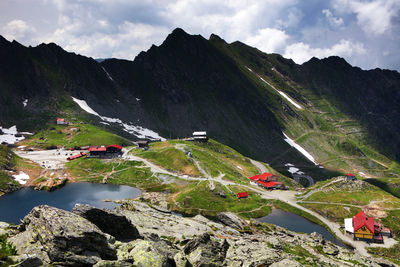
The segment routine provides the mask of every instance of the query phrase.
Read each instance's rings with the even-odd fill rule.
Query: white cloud
[[[246,44],[254,46],[264,52],[271,53],[283,51],[289,36],[283,31],[271,28],[265,28],[257,31],[257,34],[247,37],[244,41]]]
[[[362,55],[366,53],[366,49],[362,43],[354,42],[347,40],[340,40],[340,42],[336,44],[329,48],[313,48],[309,45],[302,42],[298,42],[287,46],[284,55],[286,57],[293,59],[296,63],[301,64],[306,61],[314,57],[322,58],[334,55],[344,57],[351,57],[357,55]]]
[[[5,37],[6,38],[10,40],[19,40],[24,39],[27,35],[32,33],[36,31],[37,30],[33,27],[29,26],[25,21],[21,20],[12,20],[3,27],[2,30]]]
[[[240,40],[265,52],[284,53],[299,62],[307,59],[312,56],[325,56],[336,53],[351,62],[367,68],[376,67],[387,67],[399,69],[400,56],[397,52],[400,48],[399,28],[400,0],[340,0],[318,1],[282,0],[246,1],[238,0],[221,1],[209,0],[119,0],[112,1],[104,0],[43,0],[39,1],[21,0],[0,0],[0,34],[9,39],[15,39],[27,45],[36,45],[42,42],[55,42],[66,50],[93,57],[114,57],[133,59],[140,51],[149,49],[152,44],[159,45],[174,28],[179,27],[192,34],[200,34],[207,38],[212,32],[229,42]],[[366,50],[363,46],[368,47],[368,58],[360,56]],[[391,56],[382,56],[384,50],[388,52]]]
[[[325,16],[327,20],[332,27],[339,27],[343,25],[344,23],[343,19],[335,17],[329,9],[323,9],[322,12]]]
[[[380,35],[388,32],[393,28],[392,20],[394,17],[399,15],[400,9],[400,0],[375,0],[371,1],[351,0],[335,0],[334,7],[338,10],[344,12],[348,12],[355,13],[357,17],[357,22],[360,27],[368,34],[373,35]]]

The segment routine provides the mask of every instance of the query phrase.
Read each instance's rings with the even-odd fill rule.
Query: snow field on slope
[[[289,145],[293,147],[306,157],[308,159],[316,165],[318,165],[318,164],[312,155],[299,145],[298,144],[294,142],[295,141],[291,139],[283,132],[282,132],[285,138],[284,139]]]
[[[113,118],[102,116],[95,111],[87,104],[85,100],[80,100],[76,98],[72,97],[73,101],[77,103],[82,109],[91,114],[97,116],[106,122],[119,124],[122,128],[125,131],[139,138],[147,138],[153,140],[162,140],[162,141],[166,140],[166,139],[162,137],[157,133],[151,130],[137,125],[133,125],[132,123],[125,123],[121,120],[118,118]],[[101,122],[105,125],[107,123]]]
[[[281,91],[276,88],[271,84],[265,80],[260,76],[254,72],[250,68],[246,67],[250,72],[255,73],[258,77],[260,79],[265,83],[275,90],[276,91],[283,97],[287,100],[293,105],[297,108],[299,109],[303,109],[303,107],[299,104],[297,103],[290,97],[285,93]]]

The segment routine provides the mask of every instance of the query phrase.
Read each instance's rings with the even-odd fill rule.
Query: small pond
[[[33,207],[46,204],[47,205],[70,211],[76,203],[87,204],[98,207],[112,209],[119,205],[112,202],[105,202],[102,200],[106,199],[115,200],[129,198],[135,198],[140,196],[141,192],[139,189],[127,186],[123,186],[108,184],[82,183],[72,183],[66,185],[62,188],[52,192],[42,191],[37,191],[30,187],[24,188],[9,194],[0,197],[0,221],[18,224],[23,217],[30,212]]]
[[[322,235],[325,239],[330,241],[335,244],[339,245],[339,246],[351,249],[351,248],[339,240],[334,237],[328,230],[321,226],[308,220],[301,216],[288,212],[278,209],[273,209],[269,215],[256,219],[259,221],[277,225],[285,228],[292,231],[296,232],[309,233],[316,232]]]

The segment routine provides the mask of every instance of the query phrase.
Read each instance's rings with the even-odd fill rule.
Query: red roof
[[[248,193],[246,192],[239,192],[237,196],[237,198],[241,198],[248,197]]]
[[[57,121],[64,121],[66,119],[62,118],[57,118]]]
[[[258,180],[264,180],[264,181],[272,177],[276,177],[276,175],[269,173],[264,173],[260,175],[254,175],[256,176],[249,177],[249,179],[257,181]]]
[[[366,216],[364,212],[362,211],[359,212],[359,213],[354,216],[353,217],[353,223],[354,231],[356,231],[365,225],[371,232],[372,233],[374,233],[374,228],[375,222],[374,224],[374,219],[375,218]]]
[[[347,173],[346,176],[355,176],[355,175],[351,173]]]
[[[121,150],[123,147],[118,145],[116,145],[112,144],[114,145],[109,145],[105,148],[108,148],[113,147]]]
[[[89,149],[90,153],[92,151],[106,151],[106,147],[90,147]]]
[[[269,173],[264,173],[260,175],[259,178],[261,180],[268,180],[265,178],[269,178],[268,179],[272,177],[276,177],[276,175]]]
[[[254,175],[256,176],[249,177],[249,179],[257,181],[258,180],[259,180],[260,175]]]
[[[84,152],[80,152],[82,153],[78,154],[68,157],[67,160],[73,160],[84,156],[87,154]]]

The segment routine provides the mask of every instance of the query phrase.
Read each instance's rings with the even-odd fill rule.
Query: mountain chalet
[[[383,236],[392,237],[392,233],[390,229],[386,228],[376,222],[373,217],[369,217],[362,211],[351,218],[347,218],[344,220],[346,233],[353,234],[354,240],[361,240],[374,243],[383,243]]]

